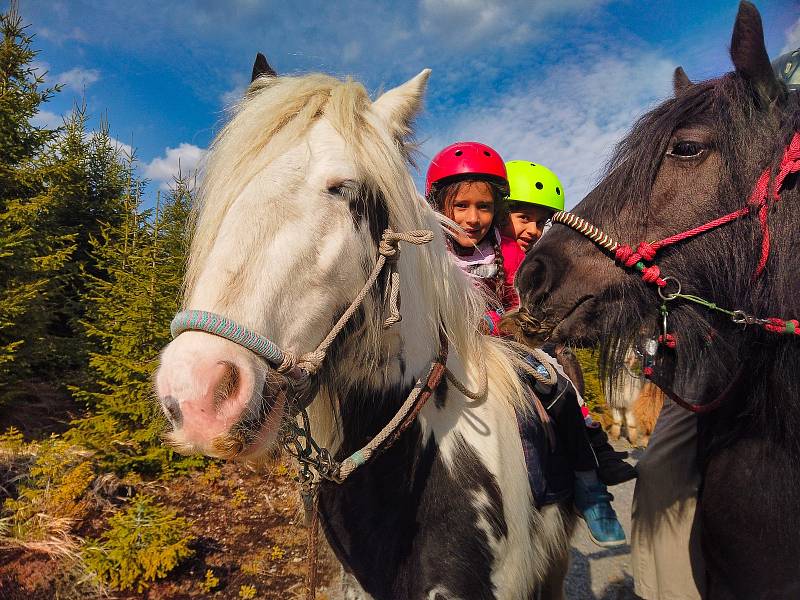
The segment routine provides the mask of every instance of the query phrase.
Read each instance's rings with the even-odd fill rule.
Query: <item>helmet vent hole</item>
[[[490,157],[491,155],[491,153],[485,150],[483,152],[485,156]]]
[[[456,150],[454,154],[456,155],[454,156],[460,156],[464,153],[463,152],[462,150]]]
[[[530,165],[535,167],[537,165],[534,163],[530,163]]]
[[[536,182],[535,187],[537,188],[535,189],[542,190],[543,188],[543,184],[540,182]]]
[[[561,192],[559,187],[557,187],[555,188],[557,195],[561,195]]]

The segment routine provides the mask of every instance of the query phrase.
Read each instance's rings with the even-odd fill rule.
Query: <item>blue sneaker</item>
[[[586,521],[589,535],[593,542],[599,546],[608,548],[623,546],[626,542],[626,537],[624,531],[610,502],[614,498],[608,491],[605,485],[600,482],[589,486],[576,477],[575,482],[575,505],[578,515]]]

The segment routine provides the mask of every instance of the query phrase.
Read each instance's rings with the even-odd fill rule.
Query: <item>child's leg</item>
[[[600,546],[613,547],[625,544],[625,534],[610,503],[613,497],[598,477],[598,460],[588,435],[594,428],[587,426],[571,384],[568,389],[562,391],[558,397],[547,405],[548,413],[553,421],[558,443],[563,445],[575,474],[575,507],[582,518],[586,521],[591,539]]]
[[[595,471],[577,471],[575,482],[575,506],[579,514],[586,522],[590,537],[595,544],[604,547],[617,547],[625,544],[626,540],[625,534],[615,512],[610,503],[613,497],[608,491],[607,487],[599,480]]]

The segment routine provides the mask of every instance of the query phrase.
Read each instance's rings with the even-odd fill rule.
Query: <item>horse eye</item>
[[[338,184],[327,188],[327,193],[332,195],[345,196],[349,197],[357,195],[360,188],[357,183],[349,180],[346,180]]]
[[[688,141],[681,141],[676,142],[668,154],[672,156],[683,158],[694,158],[699,156],[706,150],[706,146],[702,142]]]

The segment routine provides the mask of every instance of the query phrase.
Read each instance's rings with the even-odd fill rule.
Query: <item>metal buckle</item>
[[[658,294],[661,299],[665,301],[669,301],[673,300],[678,297],[681,293],[682,287],[680,281],[671,276],[667,276],[662,279],[667,283],[673,281],[677,289],[672,293],[665,293],[666,285],[662,287],[657,287]]]

